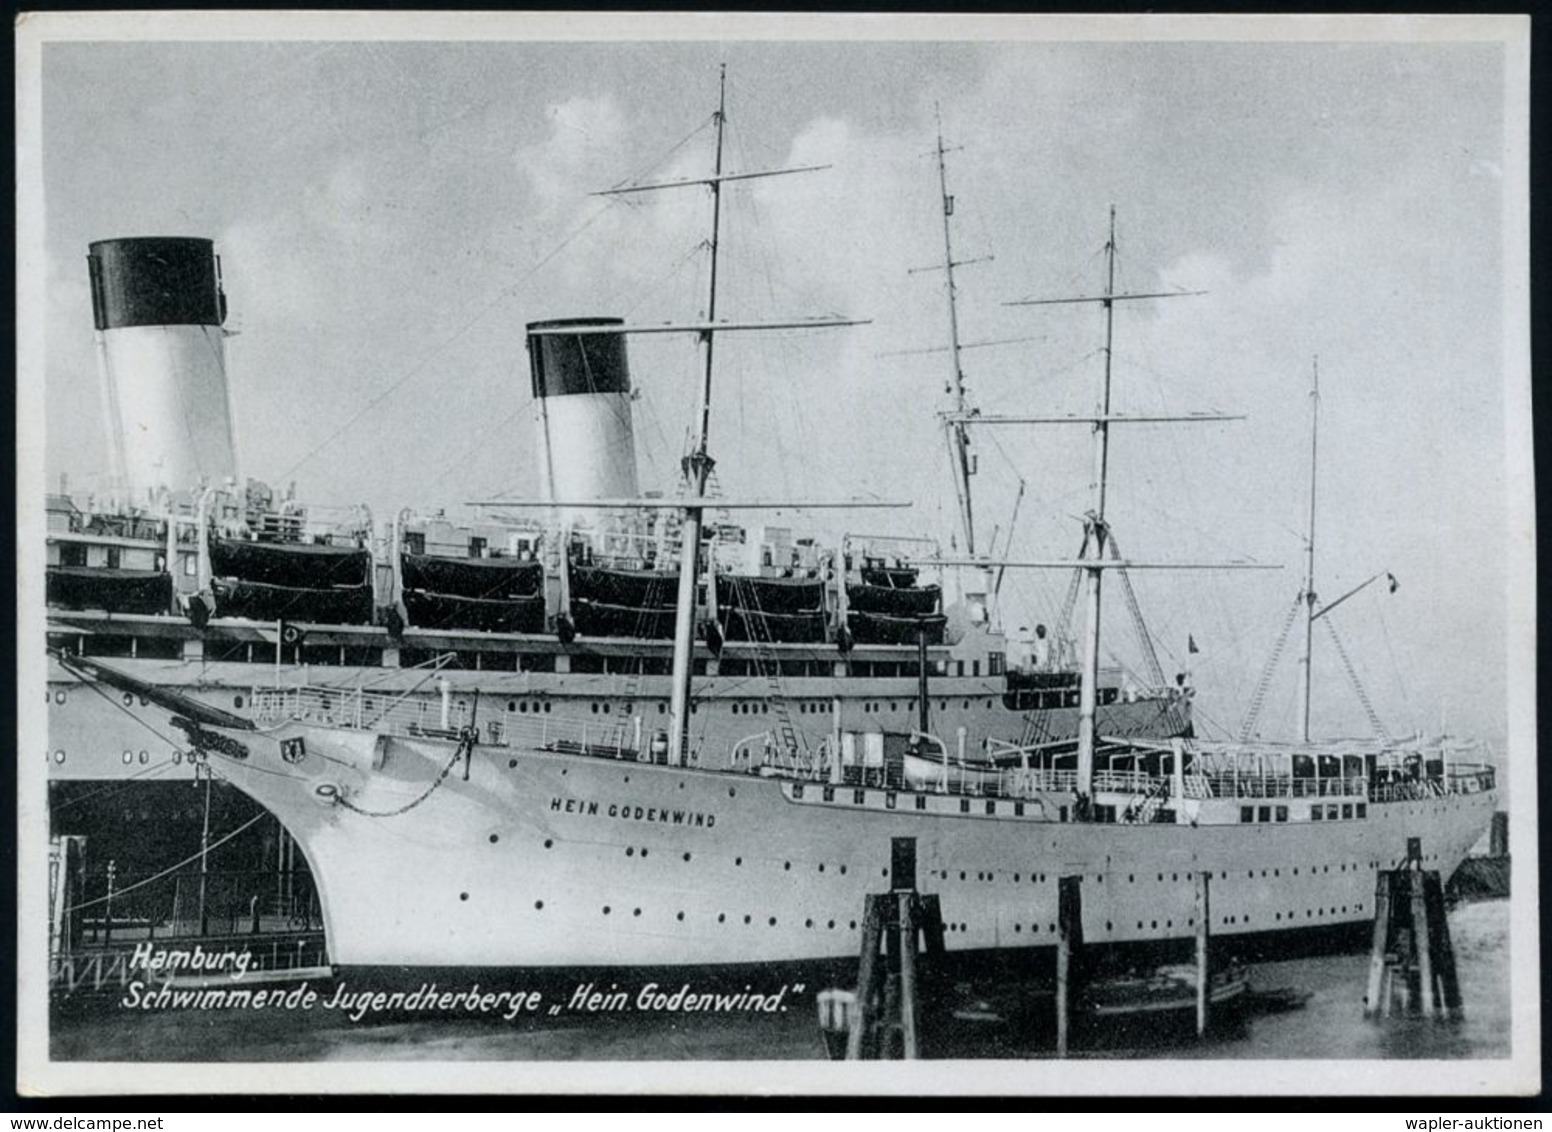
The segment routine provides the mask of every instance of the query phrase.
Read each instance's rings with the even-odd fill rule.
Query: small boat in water
[[[1104,1018],[1195,1010],[1197,999],[1197,976],[1195,968],[1188,964],[1178,964],[1097,980],[1086,987],[1085,1008],[1094,1016]],[[1210,974],[1208,984],[1208,1006],[1213,1009],[1241,1002],[1250,990],[1249,974],[1245,968],[1232,966]]]

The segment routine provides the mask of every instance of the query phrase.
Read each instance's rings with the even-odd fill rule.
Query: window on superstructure
[[[998,652],[992,652],[988,654],[988,675],[993,676],[1003,675],[1005,669],[1005,654]]]
[[[1353,816],[1353,808],[1351,803],[1344,803],[1342,806],[1342,818],[1345,820],[1351,820]]]
[[[1242,806],[1239,813],[1239,819],[1241,823],[1246,823],[1254,821],[1254,807]]]
[[[62,543],[59,547],[59,562],[60,566],[83,567],[87,565],[86,545],[79,543]]]
[[[1361,820],[1366,818],[1367,807],[1365,803],[1357,803],[1355,809],[1355,814],[1356,818]]]
[[[182,655],[182,641],[171,638],[149,638],[143,637],[137,639],[135,654],[139,658],[162,659],[179,659]]]
[[[914,799],[914,805],[917,810],[926,810],[927,798],[923,795],[916,795]]]
[[[1311,806],[1310,815],[1311,821],[1319,821],[1323,820],[1323,807],[1319,805]]]
[[[425,552],[425,532],[405,532],[403,536],[403,548],[406,553],[422,556]]]
[[[1272,820],[1272,816],[1271,807],[1267,806],[1258,807],[1257,820],[1261,822],[1268,822]]]
[[[1275,820],[1278,822],[1284,822],[1288,821],[1288,807],[1284,805],[1275,806]]]
[[[106,554],[106,560],[105,564],[107,568],[114,569],[120,568],[122,557],[122,548],[115,546],[109,546],[105,548]]]
[[[468,547],[468,556],[471,558],[484,558],[487,554],[487,541],[485,537],[471,536]]]
[[[980,663],[979,659],[972,660],[972,676],[976,677],[980,676]]]

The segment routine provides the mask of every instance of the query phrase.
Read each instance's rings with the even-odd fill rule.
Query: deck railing
[[[379,691],[302,687],[252,690],[254,720],[264,727],[291,720],[412,738],[457,739],[477,720],[480,743],[631,760],[650,760],[667,752],[654,750],[653,735],[638,715],[587,722],[502,710],[494,702],[478,713],[472,700],[444,703],[434,699],[409,699]],[[1240,774],[1223,771],[1221,762],[1208,771],[1185,773],[1179,784],[1184,797],[1200,800],[1280,798],[1342,798],[1389,802],[1484,792],[1495,785],[1495,769],[1477,764],[1449,764],[1443,777],[1416,778],[1382,767],[1376,780],[1363,776],[1304,777],[1282,772],[1265,774],[1261,763]],[[944,775],[925,787],[955,794],[1025,798],[1041,793],[1075,793],[1078,785],[1075,768],[1003,768],[963,763],[956,758],[946,763]],[[727,766],[740,772],[811,780],[829,775],[828,744],[822,742],[812,751],[784,753],[772,737],[755,746],[756,735],[738,746]],[[1096,770],[1091,784],[1094,794],[1174,797],[1175,779],[1141,770]]]

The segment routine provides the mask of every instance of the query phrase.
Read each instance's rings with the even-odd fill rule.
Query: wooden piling
[[[1437,873],[1424,873],[1425,902],[1428,928],[1428,941],[1432,956],[1433,967],[1444,1014],[1450,1020],[1457,1020],[1463,1016],[1463,1005],[1451,935],[1449,930],[1442,883]]]
[[[1058,1057],[1066,1057],[1068,1053],[1075,987],[1081,965],[1082,933],[1082,918],[1081,875],[1058,877],[1058,933],[1056,967],[1056,1041]]]
[[[1408,839],[1407,856],[1402,868],[1380,871],[1376,883],[1375,914],[1364,1017],[1389,1017],[1398,996],[1403,1013],[1454,1019],[1460,1018],[1463,1006],[1439,872],[1422,868],[1423,859],[1419,839]]]
[[[859,969],[856,1008],[852,1016],[852,1028],[848,1036],[846,1057],[849,1061],[863,1058],[865,1040],[873,1029],[876,1016],[875,1000],[879,993],[880,973],[878,960],[883,926],[884,904],[887,898],[881,895],[867,895],[865,899],[862,945]]]
[[[1374,923],[1365,1009],[1365,1017],[1372,1018],[1389,1012],[1389,984],[1386,958],[1389,936],[1393,874],[1382,870],[1378,875],[1376,885]]]
[[[1196,1014],[1196,1026],[1198,1039],[1205,1036],[1209,1021],[1209,1002],[1210,966],[1209,962],[1210,914],[1210,872],[1202,871],[1196,874],[1194,890],[1195,920]]]
[[[917,1024],[919,1005],[916,963],[917,955],[917,930],[914,894],[896,895],[900,961],[900,1016],[902,1055],[905,1059],[917,1059],[919,1055]]]
[[[1433,933],[1427,914],[1424,890],[1424,876],[1422,870],[1414,869],[1409,872],[1408,882],[1416,958],[1415,967],[1419,993],[1415,1001],[1414,1010],[1437,1016],[1440,1004],[1434,980],[1431,937]]]
[[[910,1060],[921,1057],[924,992],[923,956],[929,964],[941,958],[944,948],[944,930],[938,896],[923,896],[915,890],[916,866],[915,838],[894,838],[891,847],[891,890],[887,893],[866,895],[858,982],[854,1007],[850,1013],[845,1055],[847,1059],[901,1056]]]

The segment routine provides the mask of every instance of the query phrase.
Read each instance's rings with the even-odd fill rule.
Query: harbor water
[[[361,1000],[358,1022],[350,1009],[323,1009],[338,988],[320,986],[320,1009],[138,1009],[107,993],[88,1005],[54,1010],[50,1052],[57,1061],[442,1061],[779,1060],[824,1058],[815,997],[821,987],[789,983],[755,988],[745,999],[668,1001],[677,986],[661,986],[658,999],[642,998],[642,987],[622,982],[615,993],[603,986],[541,1010],[475,1013],[455,1010],[408,1017],[403,1012],[374,1015]],[[1403,1017],[1368,1023],[1362,1015],[1369,956],[1359,953],[1257,963],[1250,973],[1254,990],[1266,995],[1285,989],[1307,999],[1299,1007],[1271,1012],[1250,1011],[1198,1042],[1186,1024],[1174,1030],[1146,1023],[1134,1034],[1121,1024],[1071,1054],[1093,1058],[1288,1059],[1496,1059],[1510,1056],[1511,1018],[1508,900],[1460,904],[1449,915],[1465,1006],[1463,1019],[1449,1023]],[[935,1056],[957,1058],[1042,1058],[1054,1056],[1049,1027],[989,1017],[972,1020],[962,1017],[937,1027]],[[515,989],[505,981],[482,990]]]

